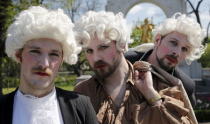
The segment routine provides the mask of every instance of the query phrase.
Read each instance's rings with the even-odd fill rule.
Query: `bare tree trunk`
[[[201,20],[200,22],[199,8],[201,4],[203,1],[204,0],[200,0],[197,5],[196,8],[195,8],[190,0],[185,0],[188,2],[186,3],[190,3],[189,4],[192,9],[192,12],[189,12],[192,13],[193,12],[195,14],[197,21],[200,25],[202,28]]]
[[[41,0],[39,3],[39,4],[43,4],[43,1],[45,0]]]
[[[207,38],[209,38],[209,32],[210,24],[210,20],[207,26]],[[209,16],[210,14],[210,8],[209,10]]]
[[[209,21],[207,28],[207,39],[209,37],[209,33],[210,23]]]

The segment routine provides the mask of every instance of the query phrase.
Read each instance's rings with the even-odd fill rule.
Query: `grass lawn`
[[[56,86],[65,90],[67,90],[72,91],[74,87],[73,85],[70,85],[66,86]],[[17,88],[3,88],[3,94],[7,94],[15,90]]]
[[[3,88],[3,94],[7,94],[15,90],[15,88]]]

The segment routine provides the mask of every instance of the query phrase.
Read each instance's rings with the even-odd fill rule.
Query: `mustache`
[[[170,57],[174,59],[177,59],[178,57],[174,55],[170,54],[172,55],[168,55],[166,56]]]
[[[176,60],[177,63],[178,60],[177,59],[178,57],[174,55],[168,55],[166,56]]]
[[[101,60],[98,61],[94,63],[94,68],[96,68],[101,65],[107,65],[107,63]]]
[[[40,72],[38,73],[42,72],[40,73],[46,73],[48,75],[52,75],[52,70],[48,68],[44,68],[40,66],[32,68],[32,72],[35,73]]]

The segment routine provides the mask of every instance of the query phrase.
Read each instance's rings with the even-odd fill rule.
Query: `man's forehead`
[[[189,40],[187,35],[186,34],[174,31],[175,32],[171,32],[165,35],[164,37],[167,37],[178,40],[179,42],[180,40],[188,43],[189,43]]]
[[[88,48],[98,47],[106,45],[112,45],[112,41],[107,41],[93,40],[95,41],[90,41],[85,48],[87,49]]]
[[[163,36],[167,37],[165,36],[170,37],[179,38],[183,38],[188,40],[188,38],[186,34],[179,32],[175,31],[171,31],[173,32],[168,33],[165,35]]]
[[[47,49],[58,50],[62,50],[62,46],[61,43],[58,42],[58,41],[51,39],[43,38],[39,38],[41,39],[34,39],[27,42],[26,43],[24,46],[25,47],[37,49]]]

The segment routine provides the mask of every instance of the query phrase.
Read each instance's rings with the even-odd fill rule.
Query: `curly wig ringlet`
[[[127,44],[130,39],[130,27],[128,27],[128,26],[125,19],[123,18],[123,14],[121,13],[115,14],[111,12],[100,11],[100,12],[89,11],[78,20],[75,24],[76,40],[82,47],[86,47],[91,41],[92,38],[96,37],[102,42],[108,43],[112,41],[116,41],[116,45],[118,50],[121,51],[125,51],[127,46]]]
[[[165,20],[159,25],[155,27],[154,31],[153,29],[154,36],[153,34],[154,38],[157,34],[159,34],[163,36],[175,31],[186,35],[191,45],[190,54],[186,57],[186,61],[189,65],[193,60],[199,59],[204,52],[205,48],[202,44],[204,38],[206,33],[205,32],[195,20],[191,17],[184,14],[179,13],[175,13],[172,17]]]
[[[17,61],[17,59],[15,55],[16,51],[22,48],[23,48],[27,41],[34,40],[32,39],[46,38],[53,39],[61,43],[63,48],[64,57],[64,61],[69,64],[75,64],[77,61],[77,55],[80,51],[82,49],[76,45],[73,29],[74,26],[69,17],[65,14],[63,12],[61,9],[53,10],[47,10],[46,8],[38,6],[33,6],[28,9],[23,11],[16,17],[14,22],[10,25],[7,31],[8,35],[7,34],[6,45],[6,51],[7,55]]]

